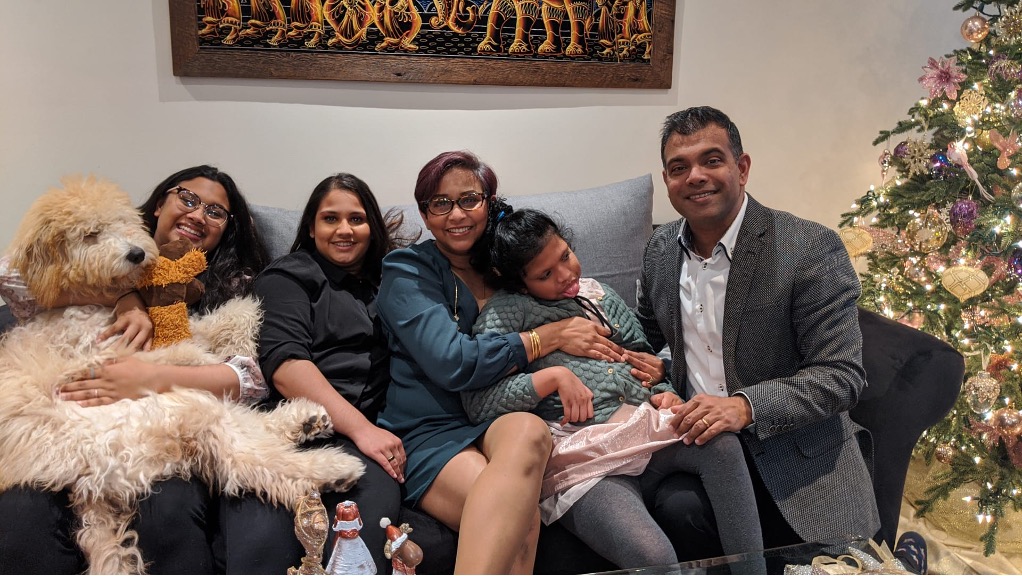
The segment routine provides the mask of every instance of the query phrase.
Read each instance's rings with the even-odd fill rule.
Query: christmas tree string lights
[[[921,88],[925,94],[891,130],[881,132],[873,145],[885,144],[879,159],[881,182],[869,188],[842,217],[841,236],[851,255],[866,258],[861,305],[932,334],[950,343],[966,357],[967,378],[957,403],[947,418],[926,432],[915,452],[930,465],[936,459],[946,470],[935,475],[916,507],[921,517],[963,486],[972,492],[962,503],[972,508],[976,522],[984,528],[981,538],[986,555],[995,552],[1001,519],[1022,508],[1022,382],[1017,352],[1022,338],[1022,157],[1022,1],[984,2],[964,0],[953,8],[967,14],[960,31],[968,46],[922,63]]]

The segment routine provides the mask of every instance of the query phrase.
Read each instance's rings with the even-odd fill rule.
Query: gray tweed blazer
[[[740,390],[751,400],[756,422],[739,435],[753,457],[761,478],[788,523],[805,541],[821,541],[849,535],[874,536],[880,524],[870,476],[872,445],[868,432],[849,419],[848,411],[855,406],[865,385],[856,302],[860,292],[859,281],[838,235],[821,225],[760,205],[751,195],[735,246],[726,293],[723,326],[723,352],[726,384],[730,395]],[[678,239],[683,219],[657,228],[647,245],[638,293],[638,316],[651,345],[658,350],[667,344],[674,351],[671,372],[678,394],[685,398],[687,375],[679,301],[681,249]]]

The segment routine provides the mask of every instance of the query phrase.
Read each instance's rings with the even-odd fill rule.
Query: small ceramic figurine
[[[415,568],[422,562],[422,549],[407,537],[412,530],[406,522],[397,527],[391,524],[389,518],[383,517],[380,522],[381,527],[385,528],[387,539],[384,551],[386,557],[392,561],[392,573],[396,575],[416,575]]]
[[[356,502],[346,500],[336,506],[333,528],[335,532],[334,546],[326,570],[326,574],[346,574],[373,575],[377,573],[377,568],[368,548],[358,533],[363,525]]]
[[[325,574],[322,565],[322,554],[329,528],[327,512],[318,492],[313,492],[308,496],[302,497],[295,506],[295,534],[305,549],[306,555],[302,558],[301,566],[288,568],[288,575]]]

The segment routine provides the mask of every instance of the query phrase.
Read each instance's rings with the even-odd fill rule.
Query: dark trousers
[[[151,495],[139,502],[138,514],[130,527],[139,533],[139,545],[149,574],[213,574],[228,571],[235,573],[286,573],[287,567],[299,565],[304,551],[294,534],[294,517],[292,511],[262,503],[256,497],[232,499],[213,497],[205,483],[173,478],[155,484]],[[0,574],[75,574],[85,572],[86,562],[73,537],[79,523],[69,507],[68,493],[16,488],[0,493]],[[332,523],[335,504],[346,499],[354,500],[359,506],[364,523],[361,536],[373,554],[381,573],[389,573],[389,562],[383,557],[384,529],[379,526],[381,515],[398,522],[401,499],[399,485],[378,466],[361,455],[349,439],[336,437],[322,442],[335,442],[367,463],[367,471],[352,490],[343,494],[329,493],[322,495]],[[329,558],[333,536],[332,530],[326,546],[324,560]]]
[[[86,569],[85,560],[74,540],[75,518],[69,506],[68,496],[66,492],[53,493],[23,488],[13,488],[0,493],[0,574],[73,574],[82,572]]]
[[[724,555],[721,545],[712,506],[699,477],[691,474],[679,473],[667,477],[656,487],[643,494],[654,517],[674,546],[680,562]],[[771,548],[801,543],[802,539],[798,536],[783,517],[760,477],[750,456],[745,454],[755,494],[765,548]]]
[[[289,510],[264,503],[253,495],[237,498],[221,498],[222,553],[224,564],[220,568],[228,574],[286,574],[288,567],[298,567],[305,552],[294,531],[294,514]],[[344,493],[325,493],[321,495],[332,527],[336,505],[345,500],[354,501],[358,506],[363,523],[360,535],[376,562],[378,574],[390,574],[390,561],[384,557],[385,531],[380,525],[380,517],[386,517],[396,524],[399,519],[401,498],[400,487],[380,466],[360,452],[352,441],[342,436],[334,439],[318,442],[313,445],[329,443],[342,447],[348,453],[360,458],[366,465],[366,472],[352,489]],[[333,546],[335,531],[331,528],[324,551],[323,562],[328,562]]]
[[[209,574],[215,570],[211,547],[211,530],[216,524],[208,488],[201,482],[174,478],[156,484],[151,495],[139,502],[139,513],[130,526],[139,533],[139,543],[150,574]],[[0,573],[61,574],[82,573],[86,568],[85,559],[73,538],[79,523],[70,508],[68,492],[52,492],[15,487],[0,494]]]

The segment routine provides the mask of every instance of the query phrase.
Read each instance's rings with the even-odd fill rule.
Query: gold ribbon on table
[[[848,553],[833,557],[823,555],[817,556],[812,560],[810,565],[787,565],[784,570],[784,574],[790,576],[815,575],[849,575],[872,574],[910,574],[899,560],[895,558],[886,544],[878,544],[871,539],[866,542],[872,550],[872,554],[867,550],[861,549],[855,545],[849,546]]]
[[[975,543],[976,548],[982,552],[982,545],[980,538],[987,530],[990,525],[977,520],[978,511],[974,502],[969,502],[963,499],[969,497],[975,498],[979,488],[971,484],[967,484],[951,492],[948,499],[936,502],[932,509],[924,517],[929,524],[964,541]],[[935,483],[937,475],[948,471],[950,467],[935,460],[928,467],[922,458],[913,458],[910,463],[904,492],[906,501],[912,503],[924,497],[926,489]],[[997,535],[997,552],[1007,554],[1022,554],[1022,516],[1007,506],[1005,515],[1000,520]]]

